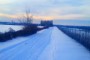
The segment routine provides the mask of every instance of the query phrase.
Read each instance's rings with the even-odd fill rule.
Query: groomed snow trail
[[[34,35],[27,37],[27,39],[25,38],[24,40],[24,38],[20,41],[22,42],[20,42],[16,44],[16,42],[14,45],[10,44],[13,46],[11,46],[7,44],[8,46],[8,47],[1,49],[0,50],[0,60],[90,60],[90,52],[80,44],[78,43],[74,40],[69,37],[62,32],[56,27],[51,27],[51,28],[43,30],[44,31],[41,31]]]
[[[78,43],[77,42],[66,35],[56,27],[54,27],[52,32],[51,41],[49,44],[42,53],[38,59],[39,60],[90,60],[90,52],[84,47],[80,44]]]

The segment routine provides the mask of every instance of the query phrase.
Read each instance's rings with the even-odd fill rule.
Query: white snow
[[[16,45],[25,41],[29,39],[31,38],[29,37],[35,36],[35,34],[30,36],[24,37],[18,37],[14,39],[10,40],[9,40],[6,42],[0,42],[0,50],[7,49],[7,48],[12,46],[15,45]],[[38,32],[37,33],[36,35],[43,32],[45,30],[47,29],[45,29],[43,30],[42,30]]]
[[[23,28],[23,26],[19,26],[9,25],[0,25],[0,32],[2,33],[10,31],[9,30],[9,28],[11,28],[15,30],[16,31],[17,31]]]
[[[31,36],[18,38],[14,40],[3,43],[0,43],[0,60],[90,60],[90,52],[84,47],[80,44],[78,43],[77,42],[66,35],[57,28],[55,27],[51,27],[51,28],[43,30],[39,32],[38,33]]]
[[[74,40],[69,37],[63,33],[55,27],[54,28],[52,32],[52,36],[51,41],[50,43],[42,53],[39,58],[38,60],[90,60],[90,52],[88,51],[87,50],[87,49],[80,44],[78,43]]]

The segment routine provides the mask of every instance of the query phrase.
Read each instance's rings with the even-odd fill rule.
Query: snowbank
[[[15,30],[16,31],[20,30],[24,27],[23,26],[19,26],[7,25],[0,25],[0,29],[1,27],[0,32],[2,33],[10,31],[9,30],[9,28],[11,28]]]

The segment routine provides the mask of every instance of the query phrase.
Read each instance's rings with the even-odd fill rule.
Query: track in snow
[[[89,51],[85,49],[82,45],[78,43],[63,33],[57,28],[56,27],[52,27],[48,29],[45,29],[45,30],[38,33],[32,36],[28,37],[27,38],[27,39],[19,43],[8,47],[0,50],[0,60],[90,60],[90,55]]]

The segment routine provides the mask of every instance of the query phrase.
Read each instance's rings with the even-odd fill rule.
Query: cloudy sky
[[[56,20],[56,19],[65,20],[71,20],[69,19],[74,20],[72,19],[77,20],[88,20],[86,19],[90,20],[90,0],[0,0],[0,17],[4,17],[3,18],[5,17],[16,18],[23,15],[24,13],[25,15],[25,10],[28,10],[26,9],[30,10],[31,13],[29,13],[33,15],[33,18],[38,19],[47,19],[47,20],[51,19]]]

